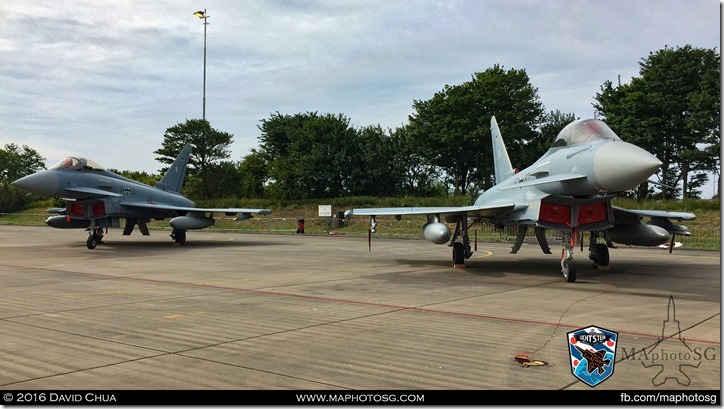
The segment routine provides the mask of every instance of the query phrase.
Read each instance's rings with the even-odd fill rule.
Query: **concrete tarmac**
[[[518,254],[510,254],[510,244],[481,243],[465,268],[452,268],[450,248],[421,240],[373,239],[371,252],[365,237],[253,234],[189,231],[186,245],[173,244],[167,232],[152,231],[150,236],[122,236],[120,230],[112,230],[95,250],[85,248],[85,231],[0,225],[0,388],[5,390],[170,389],[451,390],[526,389],[592,389],[572,375],[567,333],[591,325],[619,333],[614,373],[595,389],[649,390],[720,389],[721,265],[719,252],[625,248],[611,249],[609,271],[593,270],[585,252],[576,251],[578,280],[567,284],[560,273],[559,248],[545,256],[536,244],[525,244]],[[514,358],[520,352],[545,365],[522,367]]]

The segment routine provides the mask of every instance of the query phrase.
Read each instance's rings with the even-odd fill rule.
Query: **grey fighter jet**
[[[646,150],[621,140],[604,122],[594,119],[577,120],[567,125],[559,134],[550,149],[532,165],[520,171],[512,167],[496,119],[492,116],[491,127],[496,185],[482,193],[472,206],[454,207],[366,208],[346,210],[345,217],[370,216],[370,233],[375,233],[377,225],[376,216],[395,216],[398,220],[404,215],[427,215],[427,222],[422,229],[423,237],[437,244],[449,243],[452,250],[453,265],[461,268],[472,253],[468,230],[477,223],[490,223],[499,228],[514,226],[519,230],[511,252],[516,254],[523,243],[529,228],[533,228],[538,242],[544,253],[551,254],[544,230],[554,230],[562,234],[561,271],[567,283],[576,280],[576,267],[573,261],[573,251],[583,232],[590,232],[589,257],[596,268],[609,266],[609,247],[614,248],[613,242],[632,245],[657,246],[678,235],[690,235],[685,226],[673,224],[670,219],[681,221],[696,219],[693,213],[624,209],[612,205],[611,200],[619,193],[631,189],[644,182],[659,169],[662,163]],[[446,223],[455,223],[454,234]],[[651,220],[645,225],[642,221],[645,216]]]
[[[130,235],[137,224],[142,235],[149,235],[147,224],[151,219],[160,220],[171,217],[170,224],[172,228],[171,238],[178,244],[186,244],[186,230],[206,228],[214,224],[213,214],[218,213],[232,216],[241,215],[233,220],[241,221],[253,218],[252,214],[266,215],[272,212],[268,209],[224,208],[199,208],[190,200],[180,194],[193,145],[186,145],[161,180],[151,187],[108,171],[94,161],[79,157],[67,157],[49,169],[26,176],[13,182],[16,186],[38,195],[61,198],[68,202],[66,207],[48,209],[56,216],[51,216],[45,221],[49,226],[57,228],[79,228],[88,230],[87,247],[92,250],[102,241],[104,228],[120,228],[121,219],[125,220],[123,235]]]

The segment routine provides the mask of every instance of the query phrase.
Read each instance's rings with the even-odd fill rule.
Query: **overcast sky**
[[[50,166],[69,154],[91,158],[110,168],[155,172],[162,167],[152,152],[161,146],[166,128],[202,116],[204,26],[193,12],[207,9],[206,117],[214,128],[234,135],[231,160],[239,160],[258,144],[259,122],[274,113],[293,114],[312,111],[346,115],[355,127],[375,125],[393,129],[407,123],[414,100],[427,100],[445,86],[467,82],[473,74],[499,64],[506,69],[525,69],[548,111],[556,110],[582,117],[593,117],[592,100],[605,80],[627,82],[639,73],[639,62],[653,51],[687,45],[720,50],[720,3],[713,0],[472,0],[468,1],[436,0],[336,0],[318,1],[262,0],[226,1],[154,0],[59,1],[55,0],[3,0],[0,5],[3,21],[0,31],[0,142],[26,145],[40,152]]]

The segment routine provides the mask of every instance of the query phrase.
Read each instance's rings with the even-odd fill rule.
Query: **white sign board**
[[[319,217],[332,217],[332,206],[330,205],[319,205]]]

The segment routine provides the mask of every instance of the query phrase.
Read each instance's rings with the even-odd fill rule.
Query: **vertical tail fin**
[[[187,165],[188,164],[193,147],[191,144],[187,144],[179,154],[167,171],[161,181],[156,183],[155,187],[164,191],[169,191],[179,193],[183,186]]]
[[[515,173],[510,160],[501,134],[496,120],[494,116],[491,117],[491,131],[493,154],[495,174],[495,183],[497,184],[515,174]]]

